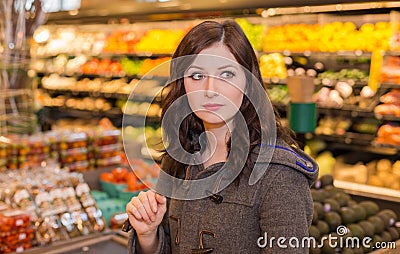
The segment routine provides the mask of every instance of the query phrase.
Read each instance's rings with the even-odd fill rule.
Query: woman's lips
[[[209,103],[211,104],[207,104],[201,105],[207,110],[212,111],[216,111],[220,109],[223,105],[221,104],[213,104]]]

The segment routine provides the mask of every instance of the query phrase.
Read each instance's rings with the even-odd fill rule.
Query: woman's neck
[[[212,126],[205,124],[204,125],[206,132],[207,146],[202,156],[204,163],[203,162],[204,167],[207,167],[218,162],[225,162],[227,159],[228,151],[227,146],[227,142],[230,136],[230,127],[226,124],[218,126]]]

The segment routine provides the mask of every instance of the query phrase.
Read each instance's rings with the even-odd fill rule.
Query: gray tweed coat
[[[278,142],[270,163],[264,163],[267,170],[261,179],[255,185],[249,185],[245,174],[241,175],[240,184],[232,183],[218,194],[223,198],[221,203],[213,201],[209,198],[187,201],[169,199],[167,210],[163,222],[158,228],[159,245],[156,253],[210,253],[205,251],[213,248],[213,253],[271,253],[276,254],[285,253],[295,254],[300,253],[308,253],[308,248],[293,248],[289,241],[293,238],[297,238],[301,244],[303,237],[308,237],[308,229],[311,224],[313,211],[313,203],[310,193],[310,186],[318,175],[318,167],[314,160],[301,151],[295,150],[282,142]],[[221,168],[223,163],[218,163],[205,168],[198,167],[190,172],[190,179],[198,179],[217,171]],[[138,253],[135,247],[136,241],[136,234],[132,232],[129,243],[129,253]],[[202,232],[202,244],[200,244],[200,232]],[[204,252],[193,252],[202,248]],[[284,237],[284,240],[278,241],[278,237]]]

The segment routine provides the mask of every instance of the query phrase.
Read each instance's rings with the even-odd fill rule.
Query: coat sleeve
[[[308,248],[302,244],[303,240],[309,236],[308,230],[311,224],[313,211],[313,203],[307,178],[301,173],[289,167],[278,165],[272,165],[264,180],[265,184],[262,189],[261,195],[260,214],[260,229],[265,241],[261,241],[262,247],[262,253],[267,253],[282,254],[280,253],[301,254],[308,253]]]
[[[167,210],[165,214],[162,222],[158,227],[158,238],[159,240],[157,248],[155,254],[171,254],[170,237],[168,218],[167,214],[168,216],[169,199],[167,199]],[[128,254],[140,254],[140,253],[136,247],[137,239],[136,231],[132,230],[129,237],[128,246]]]

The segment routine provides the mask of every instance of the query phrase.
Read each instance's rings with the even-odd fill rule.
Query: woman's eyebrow
[[[235,66],[233,65],[228,64],[230,65],[227,65],[221,66],[217,68],[219,70],[231,67],[237,70],[239,69]]]
[[[194,68],[203,70],[205,69],[199,66],[194,65],[190,65],[188,69],[188,70],[192,68]]]

